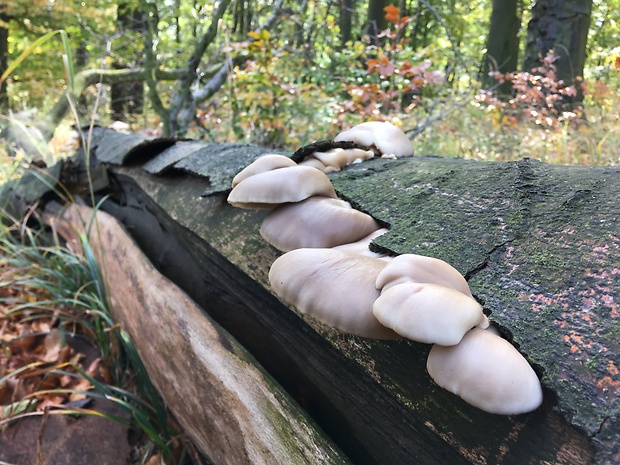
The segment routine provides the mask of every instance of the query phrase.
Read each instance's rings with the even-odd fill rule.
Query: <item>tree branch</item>
[[[220,88],[223,85],[234,66],[239,64],[240,60],[236,58],[232,59],[228,59],[213,76],[206,85],[195,91],[192,95],[194,102],[197,103],[205,101],[212,97]],[[279,0],[272,6],[272,13],[262,26],[255,29],[254,32],[258,32],[263,29],[271,29],[277,25],[280,19],[283,0]]]
[[[78,99],[89,86],[99,83],[107,85],[117,84],[128,81],[142,80],[146,80],[147,72],[146,68],[135,68],[133,69],[94,69],[84,70],[76,74],[74,83],[75,95],[71,97],[67,91],[63,94],[52,108],[43,119],[39,126],[44,139],[48,141],[52,138],[55,129],[66,114],[70,107],[69,98]],[[167,70],[157,69],[153,71],[155,79],[159,81],[173,81],[182,77],[186,71],[183,69],[175,69]],[[209,73],[215,73],[215,69],[211,69]]]
[[[168,136],[167,132],[170,124],[170,111],[165,108],[157,90],[157,81],[155,77],[155,73],[158,67],[154,51],[153,31],[156,29],[155,18],[146,10],[146,20],[145,43],[144,51],[145,55],[144,63],[145,65],[145,78],[148,88],[148,93],[153,109],[159,116],[161,120],[164,132],[164,136]],[[142,1],[142,8],[148,7],[145,1]]]
[[[191,57],[188,63],[186,73],[184,77],[180,79],[171,100],[169,113],[168,130],[169,135],[174,135],[185,130],[182,126],[188,123],[188,121],[181,124],[178,120],[182,110],[185,118],[193,111],[195,114],[195,104],[191,94],[191,85],[198,79],[197,72],[201,60],[208,46],[212,43],[216,36],[218,28],[219,21],[223,16],[231,1],[232,0],[221,0],[214,14],[210,25],[206,32],[197,42]],[[194,117],[192,116],[189,121]]]

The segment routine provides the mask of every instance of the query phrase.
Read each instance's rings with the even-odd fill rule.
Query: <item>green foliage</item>
[[[450,0],[407,2],[386,9],[389,27],[375,43],[363,34],[368,2],[354,2],[351,42],[341,43],[340,11],[327,1],[288,3],[268,33],[259,31],[279,2],[256,0],[252,2],[234,2],[219,23],[217,37],[199,64],[193,91],[205,86],[228,58],[233,63],[222,87],[210,100],[187,106],[198,124],[190,128],[190,137],[207,137],[216,142],[241,140],[292,150],[306,143],[330,137],[345,127],[367,119],[390,120],[415,134],[417,143],[432,140],[433,126],[452,125],[450,138],[438,146],[476,147],[483,153],[486,136],[477,141],[472,131],[455,123],[468,120],[471,127],[497,125],[508,131],[508,108],[485,110],[476,103],[478,66],[483,55],[492,2]],[[76,57],[76,68],[140,67],[144,57],[143,35],[123,25],[118,16],[140,4],[137,0],[101,0],[84,5],[74,0],[55,2],[36,0],[37,12],[27,0],[17,0],[9,6],[10,62],[15,62],[26,47],[61,25],[67,32],[66,41]],[[154,20],[153,49],[157,69],[186,69],[196,43],[210,23],[217,4],[183,0],[168,2],[151,0],[141,10]],[[54,40],[33,46],[31,54],[10,77],[8,89],[12,108],[49,108],[67,86],[66,67],[60,59],[67,47]],[[586,76],[586,89],[618,88],[620,81],[616,58],[620,57],[618,45],[618,0],[594,1]],[[595,139],[582,145],[599,150],[599,142],[614,140],[615,124],[607,122],[616,99],[610,90],[606,97],[594,98],[586,94],[584,114]],[[161,121],[148,106],[144,117],[131,120],[136,130],[143,126],[151,134],[159,134]],[[177,85],[162,81],[155,84],[163,106],[169,106]],[[540,104],[521,99],[519,112],[538,111]],[[97,118],[102,125],[110,121],[109,107],[97,109]],[[87,91],[81,107],[90,108],[94,92]],[[524,2],[523,34],[532,2]],[[110,101],[106,87],[98,91],[103,102]],[[553,131],[564,129],[561,115],[557,115],[557,126]],[[602,156],[598,161],[616,163],[616,158]],[[518,144],[502,144],[508,150],[518,150]],[[518,118],[520,126],[529,124],[524,118]],[[518,76],[509,78],[517,85]],[[461,154],[458,149],[446,153]]]

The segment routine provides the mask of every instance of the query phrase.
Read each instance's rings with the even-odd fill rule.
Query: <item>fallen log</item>
[[[329,175],[339,195],[390,228],[390,232],[374,241],[374,249],[386,253],[417,253],[447,260],[468,279],[472,292],[490,314],[491,322],[524,353],[541,378],[545,392],[543,406],[531,414],[508,417],[485,414],[434,385],[424,369],[429,346],[407,342],[372,341],[344,335],[291,311],[272,296],[266,273],[279,253],[265,243],[257,232],[265,213],[235,209],[227,205],[221,172],[237,172],[259,153],[239,147],[203,146],[179,161],[174,159],[160,171],[143,170],[140,164],[110,167],[118,183],[106,208],[122,219],[162,272],[174,277],[199,302],[213,302],[208,311],[244,344],[357,463],[556,463],[560,464],[613,463],[620,461],[620,376],[618,366],[620,320],[617,305],[620,274],[617,195],[620,190],[620,168],[551,166],[529,160],[512,163],[485,163],[428,157],[394,160],[374,159]],[[169,158],[169,151],[151,155],[150,166]]]
[[[342,334],[294,312],[274,297],[267,279],[268,269],[280,253],[265,243],[257,232],[265,213],[237,210],[226,203],[227,188],[233,175],[268,149],[240,144],[209,145],[196,142],[179,142],[167,148],[149,142],[123,150],[122,135],[102,130],[96,134],[93,155],[111,139],[119,150],[109,161],[110,186],[99,193],[109,196],[101,207],[120,219],[154,265],[183,289],[246,347],[356,464],[422,463],[571,464],[620,464],[620,409],[619,332],[620,247],[617,199],[620,188],[619,167],[560,167],[527,160],[511,163],[484,163],[434,157],[416,157],[404,160],[374,159],[329,175],[338,195],[391,229],[371,246],[387,254],[417,253],[444,259],[466,276],[473,294],[482,303],[494,326],[525,355],[541,379],[544,390],[544,405],[530,414],[503,417],[482,412],[433,384],[424,367],[430,346],[406,341],[374,341]]]
[[[349,462],[308,418],[305,414],[257,363],[252,356],[225,331],[204,314],[185,293],[155,270],[116,219],[103,212],[95,212],[90,208],[73,204],[49,220],[62,236],[79,245],[79,238],[95,214],[88,239],[102,271],[113,318],[128,332],[140,355],[154,385],[187,434],[213,464],[345,464]]]

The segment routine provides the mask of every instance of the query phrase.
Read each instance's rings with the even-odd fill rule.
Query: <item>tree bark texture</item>
[[[73,204],[50,221],[67,240],[80,244],[78,234],[85,234],[85,226],[94,221],[90,228],[89,243],[102,272],[113,318],[128,332],[156,388],[187,434],[214,464],[248,465],[297,464],[348,464],[348,460],[315,427],[305,414],[239,344],[225,331],[205,315],[187,295],[155,269],[116,219],[106,213]]]
[[[494,0],[493,5],[485,54],[482,65],[481,80],[487,88],[497,84],[496,80],[489,76],[489,71],[498,71],[502,73],[509,73],[517,70],[519,47],[519,39],[518,35],[520,27],[521,19],[519,12],[519,0]],[[506,83],[498,88],[500,94],[510,95],[512,88],[510,83]]]
[[[144,82],[141,78],[120,84],[111,84],[111,102],[112,116],[113,120],[126,121],[128,115],[142,114],[144,105]],[[117,20],[123,29],[128,30],[137,35],[143,35],[146,33],[147,21],[146,16],[147,12],[141,11],[132,7],[126,3],[122,3],[118,5]],[[115,69],[120,69],[142,67],[139,59],[133,63],[116,62],[114,65]]]
[[[377,35],[386,28],[387,24],[385,17],[384,7],[389,4],[385,0],[368,0],[368,20],[366,26],[365,31],[370,37],[373,43],[378,41]]]
[[[556,62],[558,78],[564,81],[567,85],[578,84],[578,78],[582,78],[586,54],[586,46],[593,0],[536,0],[532,8],[532,16],[528,25],[527,38],[523,67],[524,71],[529,71],[533,68],[540,66],[541,61],[551,49],[561,58]],[[582,99],[580,92],[578,100]]]
[[[339,4],[340,8],[340,12],[339,21],[340,29],[341,47],[344,48],[346,43],[352,39],[352,18],[355,6],[354,0],[340,0]]]
[[[391,229],[370,247],[388,254],[416,253],[441,258],[459,270],[499,331],[520,350],[539,374],[544,390],[544,403],[537,411],[517,416],[501,416],[484,413],[435,385],[424,369],[430,346],[406,341],[375,341],[344,335],[288,308],[272,294],[267,277],[268,269],[280,253],[265,243],[257,231],[266,212],[241,210],[228,205],[225,198],[233,175],[268,149],[242,144],[205,145],[198,142],[122,144],[131,137],[100,129],[94,137],[93,154],[108,161],[112,183],[100,193],[110,195],[101,207],[121,220],[156,267],[175,282],[252,353],[356,464],[420,463],[429,464],[614,464],[620,459],[620,345],[620,313],[618,306],[620,283],[620,244],[617,199],[620,188],[620,167],[556,167],[526,159],[509,163],[487,163],[435,157],[418,157],[397,160],[373,159],[329,175],[338,195]]]

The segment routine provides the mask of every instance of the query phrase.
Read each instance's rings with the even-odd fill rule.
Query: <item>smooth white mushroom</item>
[[[282,203],[293,202],[298,202],[315,195],[338,198],[329,179],[322,171],[306,166],[292,166],[259,173],[245,179],[234,187],[228,197],[228,202],[237,207],[249,209],[271,209]]]
[[[526,360],[510,343],[489,331],[476,328],[469,331],[457,345],[449,347],[436,345],[431,349],[427,362],[427,368],[430,375],[438,385],[459,396],[472,405],[491,413],[508,415],[528,412],[537,408],[542,402],[542,389],[538,377]]]
[[[263,221],[260,231],[263,238],[279,250],[285,252],[301,248],[328,248],[347,243],[356,241],[379,229],[378,223],[370,216],[352,208],[350,204],[343,200],[319,196],[314,196],[300,202],[283,204],[273,210]]]
[[[328,167],[323,163],[319,160],[310,156],[309,156],[299,163],[299,165],[304,166],[309,166],[320,170],[321,171],[326,172]]]
[[[388,256],[377,253],[370,250],[369,246],[373,239],[390,231],[386,228],[382,228],[373,232],[367,236],[357,241],[336,246],[335,249],[347,252],[355,253],[374,258],[379,258],[385,260],[392,260],[393,257]]]
[[[274,154],[267,154],[258,158],[252,163],[239,172],[232,180],[232,186],[233,188],[242,181],[252,176],[260,173],[282,168],[296,166],[296,162],[290,158],[282,155]]]
[[[302,313],[310,316],[331,327],[347,333],[369,338],[384,339],[395,339],[400,338],[396,333],[380,324],[371,311],[373,303],[380,296],[373,284],[378,273],[385,265],[385,261],[332,249],[306,249],[294,250],[283,255],[274,262],[269,273],[269,281],[275,293],[284,301]]]
[[[340,133],[334,139],[334,141],[350,141],[366,147],[376,147],[383,155],[399,157],[413,156],[413,147],[411,142],[403,131],[389,122],[366,122],[355,126],[348,130]]]
[[[348,149],[336,148],[325,152],[314,152],[310,157],[317,159],[326,166],[324,172],[328,173],[334,171],[339,171],[344,167],[350,164],[373,158],[375,154],[369,150],[356,149],[358,148]]]
[[[390,264],[378,275],[376,284],[377,289],[384,291],[395,285],[407,282],[428,283],[436,284],[454,289],[470,297],[472,296],[466,280],[456,269],[444,261],[436,258],[413,254],[405,254],[395,257]]]
[[[418,342],[450,346],[459,343],[467,331],[476,326],[486,328],[489,324],[487,317],[483,313],[482,308],[475,300],[456,290],[435,284],[409,282],[396,285],[383,292],[373,305],[373,314],[383,325],[393,330],[402,336]]]

